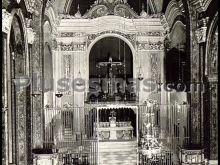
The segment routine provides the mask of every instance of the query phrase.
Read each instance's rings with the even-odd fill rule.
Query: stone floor
[[[102,165],[136,165],[137,163],[137,144],[136,140],[131,140],[133,141],[113,141],[103,142],[99,142],[99,164]]]

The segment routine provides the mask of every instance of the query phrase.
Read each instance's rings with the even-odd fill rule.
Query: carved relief
[[[62,32],[60,35],[60,37],[81,37],[85,36],[85,33],[80,33],[74,32],[76,33],[72,32]]]
[[[95,1],[95,2],[91,7],[89,11],[82,17],[85,18],[95,18],[107,15],[115,15],[128,18],[137,18],[139,17],[137,13],[132,9],[130,7],[127,3],[119,0],[116,1],[111,1],[113,2],[105,1]]]
[[[160,69],[159,68],[160,62],[157,54],[151,54],[151,79],[156,82],[159,82],[160,80]]]
[[[8,33],[10,29],[11,21],[12,23],[12,15],[5,10],[7,9],[2,9],[2,31],[6,33]]]
[[[69,55],[65,55],[63,56],[64,64],[64,74],[65,78],[71,77],[70,76],[70,66],[71,56]]]
[[[151,31],[149,32],[139,32],[138,31],[137,36],[163,36],[162,32],[158,31]]]
[[[61,51],[84,51],[85,49],[85,43],[73,43],[75,42],[67,43],[63,43],[61,42],[59,43]]]
[[[113,33],[113,34],[117,34],[124,37],[130,41],[133,46],[135,46],[135,41],[136,39],[135,34],[127,34],[117,31],[105,31],[100,33],[94,34],[89,34],[87,38],[87,46],[89,46],[95,38],[96,38],[104,34]]]
[[[154,42],[156,43],[151,42],[141,43],[137,43],[138,50],[163,50],[164,48],[164,46],[162,42],[160,41],[158,42]]]

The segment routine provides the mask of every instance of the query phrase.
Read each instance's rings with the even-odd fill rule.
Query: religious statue
[[[116,127],[116,112],[114,110],[110,112],[111,117],[110,115],[109,119],[110,127]]]
[[[98,64],[99,68],[101,66],[107,66],[107,70],[108,86],[108,92],[109,96],[113,96],[114,94],[114,90],[113,86],[114,86],[113,82],[115,77],[113,74],[113,66],[122,66],[123,64],[124,63],[117,61],[119,62],[113,62],[112,58],[109,54],[109,61],[103,62],[99,62]]]

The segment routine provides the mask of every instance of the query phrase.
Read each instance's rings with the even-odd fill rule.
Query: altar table
[[[101,127],[97,128],[98,135],[100,140],[128,140],[133,138],[133,132],[134,128],[130,125],[125,126],[121,126],[117,124],[117,126],[113,127],[108,126],[106,127]]]

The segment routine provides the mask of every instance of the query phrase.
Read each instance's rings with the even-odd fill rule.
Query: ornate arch
[[[210,63],[211,62],[210,60],[211,58],[215,61],[211,61],[216,63],[217,63],[218,60],[217,59],[218,53],[217,52],[213,52],[212,56],[211,56],[212,50],[210,49],[214,48],[210,45],[213,43],[213,36],[216,34],[214,34],[216,30],[216,27],[218,30],[218,24],[217,26],[218,18],[218,12],[217,12],[214,17],[210,25],[210,26],[207,36],[206,48],[205,65],[205,75],[209,77],[212,73],[210,71],[211,67],[212,67]],[[219,47],[218,46],[217,43],[215,46]],[[217,36],[216,39],[218,38]],[[217,57],[214,57],[215,56]]]
[[[167,20],[169,27],[171,28],[175,21],[176,17],[181,16],[185,16],[181,13],[184,11],[183,4],[181,0],[178,3],[176,0],[172,0],[168,5],[166,10],[165,12],[165,16]]]
[[[17,79],[16,76],[22,76],[29,75],[29,61],[28,46],[27,31],[27,27],[25,19],[21,9],[13,9],[11,12],[11,17],[12,17],[11,21],[9,25],[9,30],[7,34],[7,39],[10,43],[12,36],[11,36],[14,24],[13,23],[14,18],[18,22],[19,26],[22,43],[19,49],[23,50],[20,55],[20,52],[16,53],[17,56],[13,57],[15,53],[11,53],[8,51],[7,59],[10,69],[7,71],[10,72],[9,79],[12,80],[14,79],[15,85],[12,83],[8,90],[9,91],[8,98],[10,98],[9,103],[9,110],[13,115],[8,119],[14,122],[9,127],[12,131],[16,131],[16,137],[10,134],[9,135],[9,146],[11,142],[12,143],[16,144],[16,147],[12,154],[9,151],[9,163],[23,164],[26,165],[28,160],[30,157],[29,150],[28,152],[30,146],[28,146],[30,142],[28,135],[30,135],[28,129],[30,129],[28,125],[29,124],[26,117],[31,115],[27,112],[30,112],[30,103],[29,96],[30,89],[29,87],[25,88],[17,89],[16,82],[22,80],[26,79]],[[7,50],[10,50],[9,43]],[[17,66],[21,66],[21,68],[16,68]],[[16,72],[11,72],[12,70],[16,70]],[[17,155],[14,159],[13,155]],[[14,62],[12,61],[14,57]],[[15,47],[18,45],[14,46]]]
[[[52,5],[48,7],[45,12],[46,20],[50,23],[52,31],[52,38],[55,38],[57,35],[57,26],[59,23],[59,22],[55,14],[54,9],[52,6]]]

